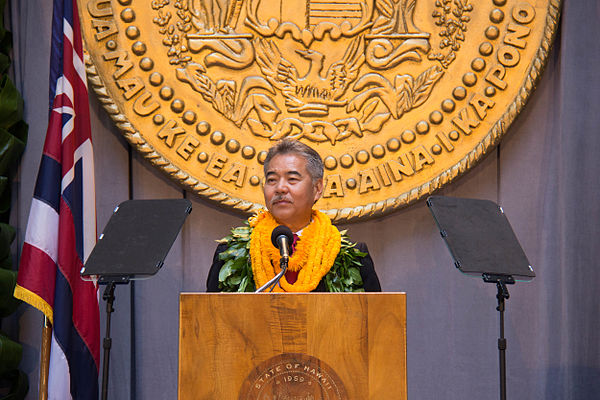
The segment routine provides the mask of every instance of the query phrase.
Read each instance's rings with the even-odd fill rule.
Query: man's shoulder
[[[220,253],[224,251],[229,247],[229,243],[225,242],[219,242],[221,243],[217,243],[217,245],[215,253]]]
[[[366,243],[364,242],[356,242],[355,247],[357,249],[362,252],[368,253],[368,247]]]

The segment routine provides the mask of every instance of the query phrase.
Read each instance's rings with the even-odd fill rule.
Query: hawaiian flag
[[[14,295],[42,311],[53,324],[48,384],[49,399],[98,399],[98,379],[100,344],[98,295],[96,283],[80,279],[80,270],[96,242],[96,224],[93,153],[90,128],[88,96],[78,12],[76,0],[54,0],[50,84],[50,113],[43,153],[33,197],[21,258],[17,284]]]

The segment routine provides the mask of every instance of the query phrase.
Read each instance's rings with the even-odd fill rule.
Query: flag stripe
[[[74,222],[74,231],[72,234],[75,240],[76,255],[79,257],[79,261],[83,259],[83,225],[81,201],[82,195],[82,185],[81,178],[82,174],[81,161],[76,164],[72,170],[77,178],[73,179],[69,185],[63,190],[63,199],[69,209],[70,215],[69,214],[70,221]]]
[[[57,262],[58,254],[58,236],[48,236],[43,228],[44,226],[58,226],[59,220],[58,213],[46,203],[34,198],[31,207],[29,221],[35,221],[39,223],[30,223],[31,228],[26,230],[25,241],[28,246],[34,247],[44,252],[53,263]]]
[[[55,333],[55,337],[57,342],[64,353],[68,361],[70,376],[71,395],[77,399],[86,399],[91,398],[94,393],[97,397],[98,389],[98,379],[89,381],[89,375],[97,375],[98,367],[85,342],[81,330],[85,331],[90,329],[83,321],[77,321],[84,326],[80,329],[76,329],[76,322],[63,314],[57,314],[53,324]],[[61,273],[57,273],[56,288],[55,308],[74,308],[74,315],[76,315],[75,308],[77,308],[77,303],[73,304],[73,297],[68,279]]]
[[[50,90],[49,109],[51,110],[54,103],[54,99],[57,93],[56,87],[58,79],[63,73],[63,30],[64,6],[63,2],[59,0],[55,0],[53,6],[53,16],[52,31],[51,48],[50,71]]]
[[[34,193],[34,198],[45,203],[57,213],[59,212],[60,191],[61,173],[61,164],[49,156],[43,155],[42,158]]]
[[[56,340],[55,333],[53,330],[52,335],[51,349],[49,367],[52,372],[48,378],[48,392],[50,395],[49,400],[68,400],[72,399],[70,388],[70,380],[69,365],[62,349]],[[65,398],[61,398],[55,394],[59,394]]]

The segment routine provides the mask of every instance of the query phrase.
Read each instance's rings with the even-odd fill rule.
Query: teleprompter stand
[[[533,279],[535,274],[508,221],[501,207],[491,201],[475,199],[465,199],[437,196],[430,196],[427,202],[443,238],[454,260],[455,266],[463,273],[475,276],[481,276],[485,282],[497,284],[497,310],[500,314],[500,335],[498,342],[500,373],[500,400],[506,400],[506,354],[507,342],[504,336],[504,320],[505,302],[510,296],[506,285],[515,283],[515,279],[526,281]]]
[[[114,310],[115,288],[116,284],[128,284],[130,280],[148,278],[156,274],[161,267],[186,218],[191,211],[191,202],[185,199],[169,199],[165,200],[128,200],[116,207],[109,221],[81,271],[82,279],[97,279],[97,283],[106,285],[103,295],[106,305],[106,331],[103,343],[102,399],[107,400],[110,352],[112,341],[110,335],[111,315]]]

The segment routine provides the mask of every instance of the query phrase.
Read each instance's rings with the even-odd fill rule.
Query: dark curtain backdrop
[[[586,400],[600,398],[600,302],[597,289],[600,282],[600,177],[600,69],[600,1],[565,1],[557,39],[545,72],[528,104],[498,148],[464,177],[440,192],[445,195],[491,199],[502,205],[538,276],[531,282],[511,286],[506,315],[508,399]],[[348,226],[353,239],[368,242],[385,291],[407,291],[408,307],[408,393],[410,399],[498,399],[498,319],[494,286],[457,273],[424,202],[386,217]],[[117,288],[113,329],[113,344],[109,399],[175,399],[177,395],[178,330],[178,294],[183,291],[204,291],[206,275],[217,240],[242,221],[241,217],[208,204],[170,182],[129,149],[92,94],[91,107],[96,156],[98,230],[103,228],[116,204],[129,198],[176,198],[186,196],[193,202],[194,210],[159,274],[152,279]],[[14,78],[25,99],[25,116],[30,125],[30,137],[15,184],[13,223],[18,228],[17,254],[21,247],[47,122],[49,42],[52,10],[51,0],[9,0],[8,18],[14,37]],[[4,322],[3,328],[18,336],[25,348],[22,366],[30,376],[31,389],[28,399],[37,399],[41,314],[24,304],[14,321]]]

